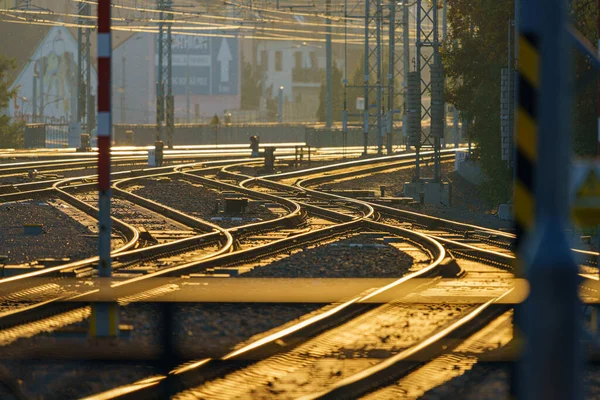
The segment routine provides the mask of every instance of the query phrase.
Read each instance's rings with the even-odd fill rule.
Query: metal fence
[[[68,148],[68,142],[69,126],[66,124],[28,124],[25,129],[24,148]]]

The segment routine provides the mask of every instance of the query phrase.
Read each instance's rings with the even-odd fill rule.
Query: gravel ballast
[[[425,261],[421,259],[415,260],[412,255],[400,249],[403,244],[398,244],[400,248],[387,244],[383,244],[383,240],[365,235],[354,235],[354,236],[328,244],[306,248],[289,256],[263,266],[258,266],[249,272],[239,275],[243,277],[311,278],[352,278],[397,277],[404,275],[415,263]]]
[[[263,206],[263,202],[259,202],[250,200],[245,213],[222,213],[224,198],[217,190],[183,179],[174,179],[163,177],[156,179],[141,179],[126,189],[140,196],[150,199],[194,216],[208,221],[225,228],[234,227],[264,220],[275,219],[278,215]],[[238,197],[248,197],[240,193]]]
[[[30,200],[0,204],[0,254],[7,256],[6,262],[10,264],[31,262],[41,258],[58,258],[83,259],[94,255],[97,247],[97,239],[89,228],[74,220],[60,209],[67,209],[72,207],[57,200]],[[35,235],[24,235],[25,225],[38,225],[42,225],[42,233]]]
[[[451,207],[431,205],[390,205],[394,207],[446,219],[454,220],[494,229],[509,229],[513,224],[509,221],[502,221],[495,215],[496,210],[488,205],[476,185],[469,183],[453,171],[454,163],[442,163],[442,172],[446,180],[452,181]],[[380,194],[380,187],[384,186],[386,190],[385,197],[403,197],[404,184],[412,179],[414,168],[404,168],[396,170],[379,173],[364,177],[349,178],[336,182],[322,184],[317,187],[324,190],[332,189],[339,190],[374,190],[376,197],[371,201],[377,201]]]

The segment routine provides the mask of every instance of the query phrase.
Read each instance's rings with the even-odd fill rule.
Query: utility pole
[[[281,124],[283,123],[283,117],[284,97],[284,86],[280,86],[279,88],[278,97],[278,123]]]
[[[331,0],[326,0],[326,14],[328,18],[326,20],[326,88],[326,126],[329,130],[333,124],[333,112],[332,108],[333,98],[333,73],[332,68],[333,60],[332,49],[331,4]]]
[[[348,0],[344,0],[344,65],[343,88],[343,107],[342,116],[342,137],[343,157],[345,160],[346,154],[347,141],[348,125],[348,96],[347,92],[348,88],[348,73],[347,38],[348,24],[347,20],[348,14],[347,10],[348,4]]]
[[[390,0],[388,8],[389,9],[388,50],[388,60],[387,87],[388,91],[386,120],[387,124],[386,135],[386,149],[388,154],[392,154],[395,131],[395,123],[396,116],[400,114],[398,100],[402,99],[403,104],[405,102],[406,90],[406,75],[409,71],[408,57],[409,51],[408,46],[404,42],[408,43],[408,8],[405,4],[399,6],[397,0]],[[404,47],[402,53],[398,49],[400,44]],[[402,84],[398,85],[399,79],[402,79]]]
[[[40,107],[40,112],[39,110],[40,115],[39,122],[44,124],[45,118],[44,114],[45,104],[45,99],[44,80],[46,69],[46,58],[42,57],[39,61],[40,89],[40,97],[39,101]]]
[[[518,320],[524,336],[524,351],[519,373],[518,398],[548,400],[569,399],[578,400],[583,398],[582,369],[582,352],[580,341],[582,308],[578,293],[579,285],[578,266],[573,260],[565,229],[569,224],[569,195],[571,136],[570,116],[571,110],[571,47],[567,22],[568,9],[566,0],[530,0],[521,2],[522,12],[519,33],[519,103],[517,117],[517,143],[515,201],[515,219],[517,231],[517,272],[522,265],[529,284],[529,294],[522,307],[523,317]]]
[[[93,117],[90,115],[94,113],[91,97],[91,70],[90,65],[91,53],[91,33],[89,28],[85,28],[79,27],[77,38],[78,47],[77,76],[77,100],[74,106],[74,118],[77,128],[77,136],[79,139],[81,132],[90,133],[93,128],[91,124]],[[79,24],[83,25],[90,22],[85,17],[90,15],[90,3],[78,3]]]
[[[394,122],[395,103],[396,95],[395,91],[396,69],[396,33],[397,29],[396,24],[396,0],[391,0],[389,4],[389,27],[388,29],[389,39],[388,68],[388,101],[386,119],[387,126],[386,133],[386,146],[387,154],[392,154],[392,137]]]
[[[32,110],[32,121],[33,123],[37,123],[38,113],[38,90],[37,86],[39,77],[38,64],[40,62],[36,61],[35,60],[34,65],[33,81],[32,96],[33,107]]]
[[[408,2],[404,1],[402,6],[403,8],[403,65],[404,73],[403,77],[404,103],[403,126],[403,136],[406,141],[409,135],[408,128],[407,108],[408,104],[408,75],[410,72],[410,40],[409,36],[410,22],[410,10]]]
[[[377,0],[376,4],[377,10],[375,15],[376,19],[376,39],[377,47],[376,45],[377,75],[376,89],[377,97],[376,105],[377,109],[377,135],[378,155],[382,155],[384,132],[383,117],[384,113],[383,106],[383,85],[384,85],[382,73],[382,63],[383,45],[381,31],[382,33],[383,12],[381,0]]]
[[[172,0],[157,0],[157,7],[160,11],[159,29],[157,42],[158,58],[158,65],[157,70],[158,76],[156,93],[157,91],[157,130],[156,141],[160,141],[163,136],[164,124],[166,118],[167,138],[167,146],[172,149],[172,139],[174,127],[174,104],[172,90],[172,42],[171,23],[173,18],[172,9]]]
[[[434,151],[434,171],[433,182],[439,182],[441,177],[440,170],[440,153],[441,139],[444,134],[444,72],[439,51],[440,46],[439,35],[438,0],[427,1],[417,0],[417,26],[416,55],[416,71],[420,74],[421,86],[421,104],[423,104],[423,96],[431,92],[430,106],[423,106],[422,119],[430,119],[430,132],[424,138],[421,144],[430,144]],[[415,175],[420,177],[420,163],[417,159],[416,166],[417,170]],[[429,71],[430,81],[424,80],[422,75]],[[423,49],[431,49],[432,55],[427,54]]]
[[[120,116],[121,124],[126,124],[126,106],[125,102],[126,84],[126,51],[125,49],[122,57],[121,76],[120,99],[120,109],[121,107]]]
[[[365,109],[363,114],[364,144],[363,156],[367,155],[369,133],[374,126],[377,137],[378,153],[382,154],[382,135],[384,131],[382,124],[382,102],[383,88],[381,62],[382,64],[382,50],[381,29],[382,11],[381,0],[365,0],[365,10],[364,19],[365,23],[364,32],[364,101]],[[373,96],[376,96],[374,103]]]
[[[98,178],[99,200],[99,264],[98,273],[100,277],[111,277],[111,232],[110,199],[111,195],[110,184],[110,153],[112,124],[111,105],[111,59],[112,55],[111,34],[111,22],[110,18],[111,10],[110,0],[103,0],[98,3],[98,120]]]
[[[189,59],[190,55],[188,54],[186,58],[187,58],[186,79],[186,124],[190,124],[190,111],[191,106],[190,93],[190,70]]]

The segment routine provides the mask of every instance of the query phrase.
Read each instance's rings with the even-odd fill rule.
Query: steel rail
[[[330,327],[331,323],[325,324],[326,318],[330,318],[334,314],[340,313],[352,304],[365,302],[393,287],[401,284],[412,277],[426,275],[429,271],[430,266],[410,276],[405,277],[362,298],[353,299],[324,314],[318,315],[291,328],[276,333],[226,355],[220,360],[228,360],[237,358],[252,359],[254,353],[259,352],[263,354],[270,351],[264,348],[272,347],[272,352],[276,352],[279,347],[272,344],[278,340],[287,339],[286,342],[290,343],[289,336],[293,335],[294,329],[303,330],[309,326],[318,322]],[[190,385],[190,381],[198,382],[192,377],[198,374],[199,370],[203,371],[203,380],[206,380],[207,373],[212,370],[222,372],[217,360],[205,359],[183,366],[171,372],[168,379],[176,381],[169,383],[173,386],[181,388]],[[110,390],[110,398],[143,398],[156,390],[156,386],[164,382],[167,376],[157,378],[150,383],[148,381],[138,382],[133,385]],[[423,239],[428,238],[433,240],[430,236],[402,228],[379,223],[364,218],[360,221],[371,229],[386,230],[396,230],[402,232],[403,236],[416,235]],[[291,186],[261,180],[257,178],[248,178],[240,183],[240,187],[255,184],[274,186],[278,189],[285,188],[294,190]],[[482,256],[506,258],[503,254],[470,246],[472,250]],[[445,257],[445,251],[439,242],[433,241],[439,246],[438,250],[443,254],[437,261],[436,267]],[[329,194],[324,194],[328,198],[340,196]],[[97,399],[106,398],[100,395],[91,398]],[[304,331],[302,336],[306,336],[308,332]],[[456,246],[461,246],[461,243],[456,242]],[[498,258],[493,261],[498,262]]]

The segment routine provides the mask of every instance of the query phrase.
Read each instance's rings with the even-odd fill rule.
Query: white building
[[[241,100],[240,51],[238,40],[230,38],[174,35],[172,47],[173,89],[176,122],[183,123],[204,121],[215,114],[222,115],[225,110],[239,109]],[[158,58],[156,44],[156,35],[145,33],[136,33],[113,50],[113,122],[131,124],[152,124],[156,122],[156,99],[158,75]]]
[[[41,41],[32,46],[35,50],[20,60],[20,68],[10,87],[11,90],[16,90],[16,94],[9,105],[8,114],[15,119],[29,122],[41,122],[53,124],[67,124],[73,121],[75,107],[77,99],[77,43],[69,30],[63,27],[51,27]],[[92,95],[96,94],[96,73],[92,72],[91,77]],[[24,48],[23,53],[28,51]]]
[[[261,67],[265,77],[265,87],[272,90],[271,96],[277,99],[279,88],[283,87],[285,100],[284,121],[289,122],[315,122],[319,103],[319,95],[322,82],[322,78],[326,65],[324,46],[290,41],[261,41],[256,46],[256,63]]]

